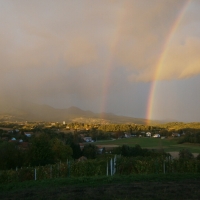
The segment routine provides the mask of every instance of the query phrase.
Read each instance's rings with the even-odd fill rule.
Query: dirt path
[[[179,158],[179,152],[167,152],[170,153],[173,158]],[[194,157],[197,157],[198,153],[193,153]]]

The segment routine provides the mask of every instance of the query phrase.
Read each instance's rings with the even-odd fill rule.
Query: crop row
[[[97,160],[87,160],[83,162],[76,162],[58,163],[54,165],[38,166],[34,168],[33,167],[29,167],[11,170],[0,171],[0,183],[18,182],[30,180],[40,180],[58,178],[76,177],[91,176],[100,176],[118,174],[126,175],[133,174],[142,174],[165,173],[200,173],[200,161],[195,159],[187,160],[176,160],[166,159],[168,160],[162,158],[158,159],[153,159],[149,157],[121,157],[109,160],[107,159]]]

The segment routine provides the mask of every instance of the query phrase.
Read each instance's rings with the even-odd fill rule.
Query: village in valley
[[[70,144],[74,142],[80,145],[81,150],[83,150],[84,146],[90,143],[94,145],[98,148],[99,153],[105,152],[109,152],[121,144],[126,143],[127,140],[132,141],[136,138],[152,138],[164,140],[171,140],[174,138],[182,138],[186,135],[191,134],[196,134],[200,125],[197,123],[190,124],[190,125],[182,123],[161,124],[156,126],[152,126],[139,124],[124,124],[94,123],[73,122],[67,123],[64,121],[60,122],[27,122],[29,121],[16,122],[2,121],[0,124],[0,144],[7,142],[15,144],[16,148],[27,150],[31,147],[31,140],[36,137],[44,133],[52,137],[57,138],[64,144]],[[123,141],[117,144],[119,140]]]

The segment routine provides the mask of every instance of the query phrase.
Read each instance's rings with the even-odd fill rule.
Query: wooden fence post
[[[112,170],[112,157],[110,161],[110,165],[111,177],[113,175],[112,172],[113,168]]]
[[[68,177],[70,177],[70,160],[68,163]]]
[[[58,173],[58,177],[60,177],[60,169],[59,162],[57,166]]]
[[[50,178],[52,178],[52,164],[50,167]]]
[[[164,160],[163,167],[163,171],[165,175],[165,162]]]
[[[116,156],[115,154],[114,161],[114,170],[113,174],[117,173],[116,172]]]
[[[37,179],[37,174],[36,167],[34,171],[34,177],[36,181]]]
[[[107,163],[107,177],[108,175],[108,161]]]

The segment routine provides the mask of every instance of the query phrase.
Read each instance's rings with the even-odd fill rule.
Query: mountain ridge
[[[146,119],[130,117],[117,115],[112,113],[95,113],[91,111],[87,110],[83,110],[75,106],[72,106],[68,108],[62,109],[55,108],[51,106],[44,104],[40,104],[30,103],[26,102],[26,103],[18,105],[8,105],[8,103],[4,109],[1,105],[0,111],[1,119],[3,115],[10,115],[13,120],[20,121],[62,121],[71,122],[75,120],[76,119],[80,119],[80,117],[82,121],[88,121],[88,119],[93,120],[99,121],[103,121],[104,119],[104,123],[127,123],[146,124],[147,120]],[[152,121],[152,123],[159,123],[159,121]]]

